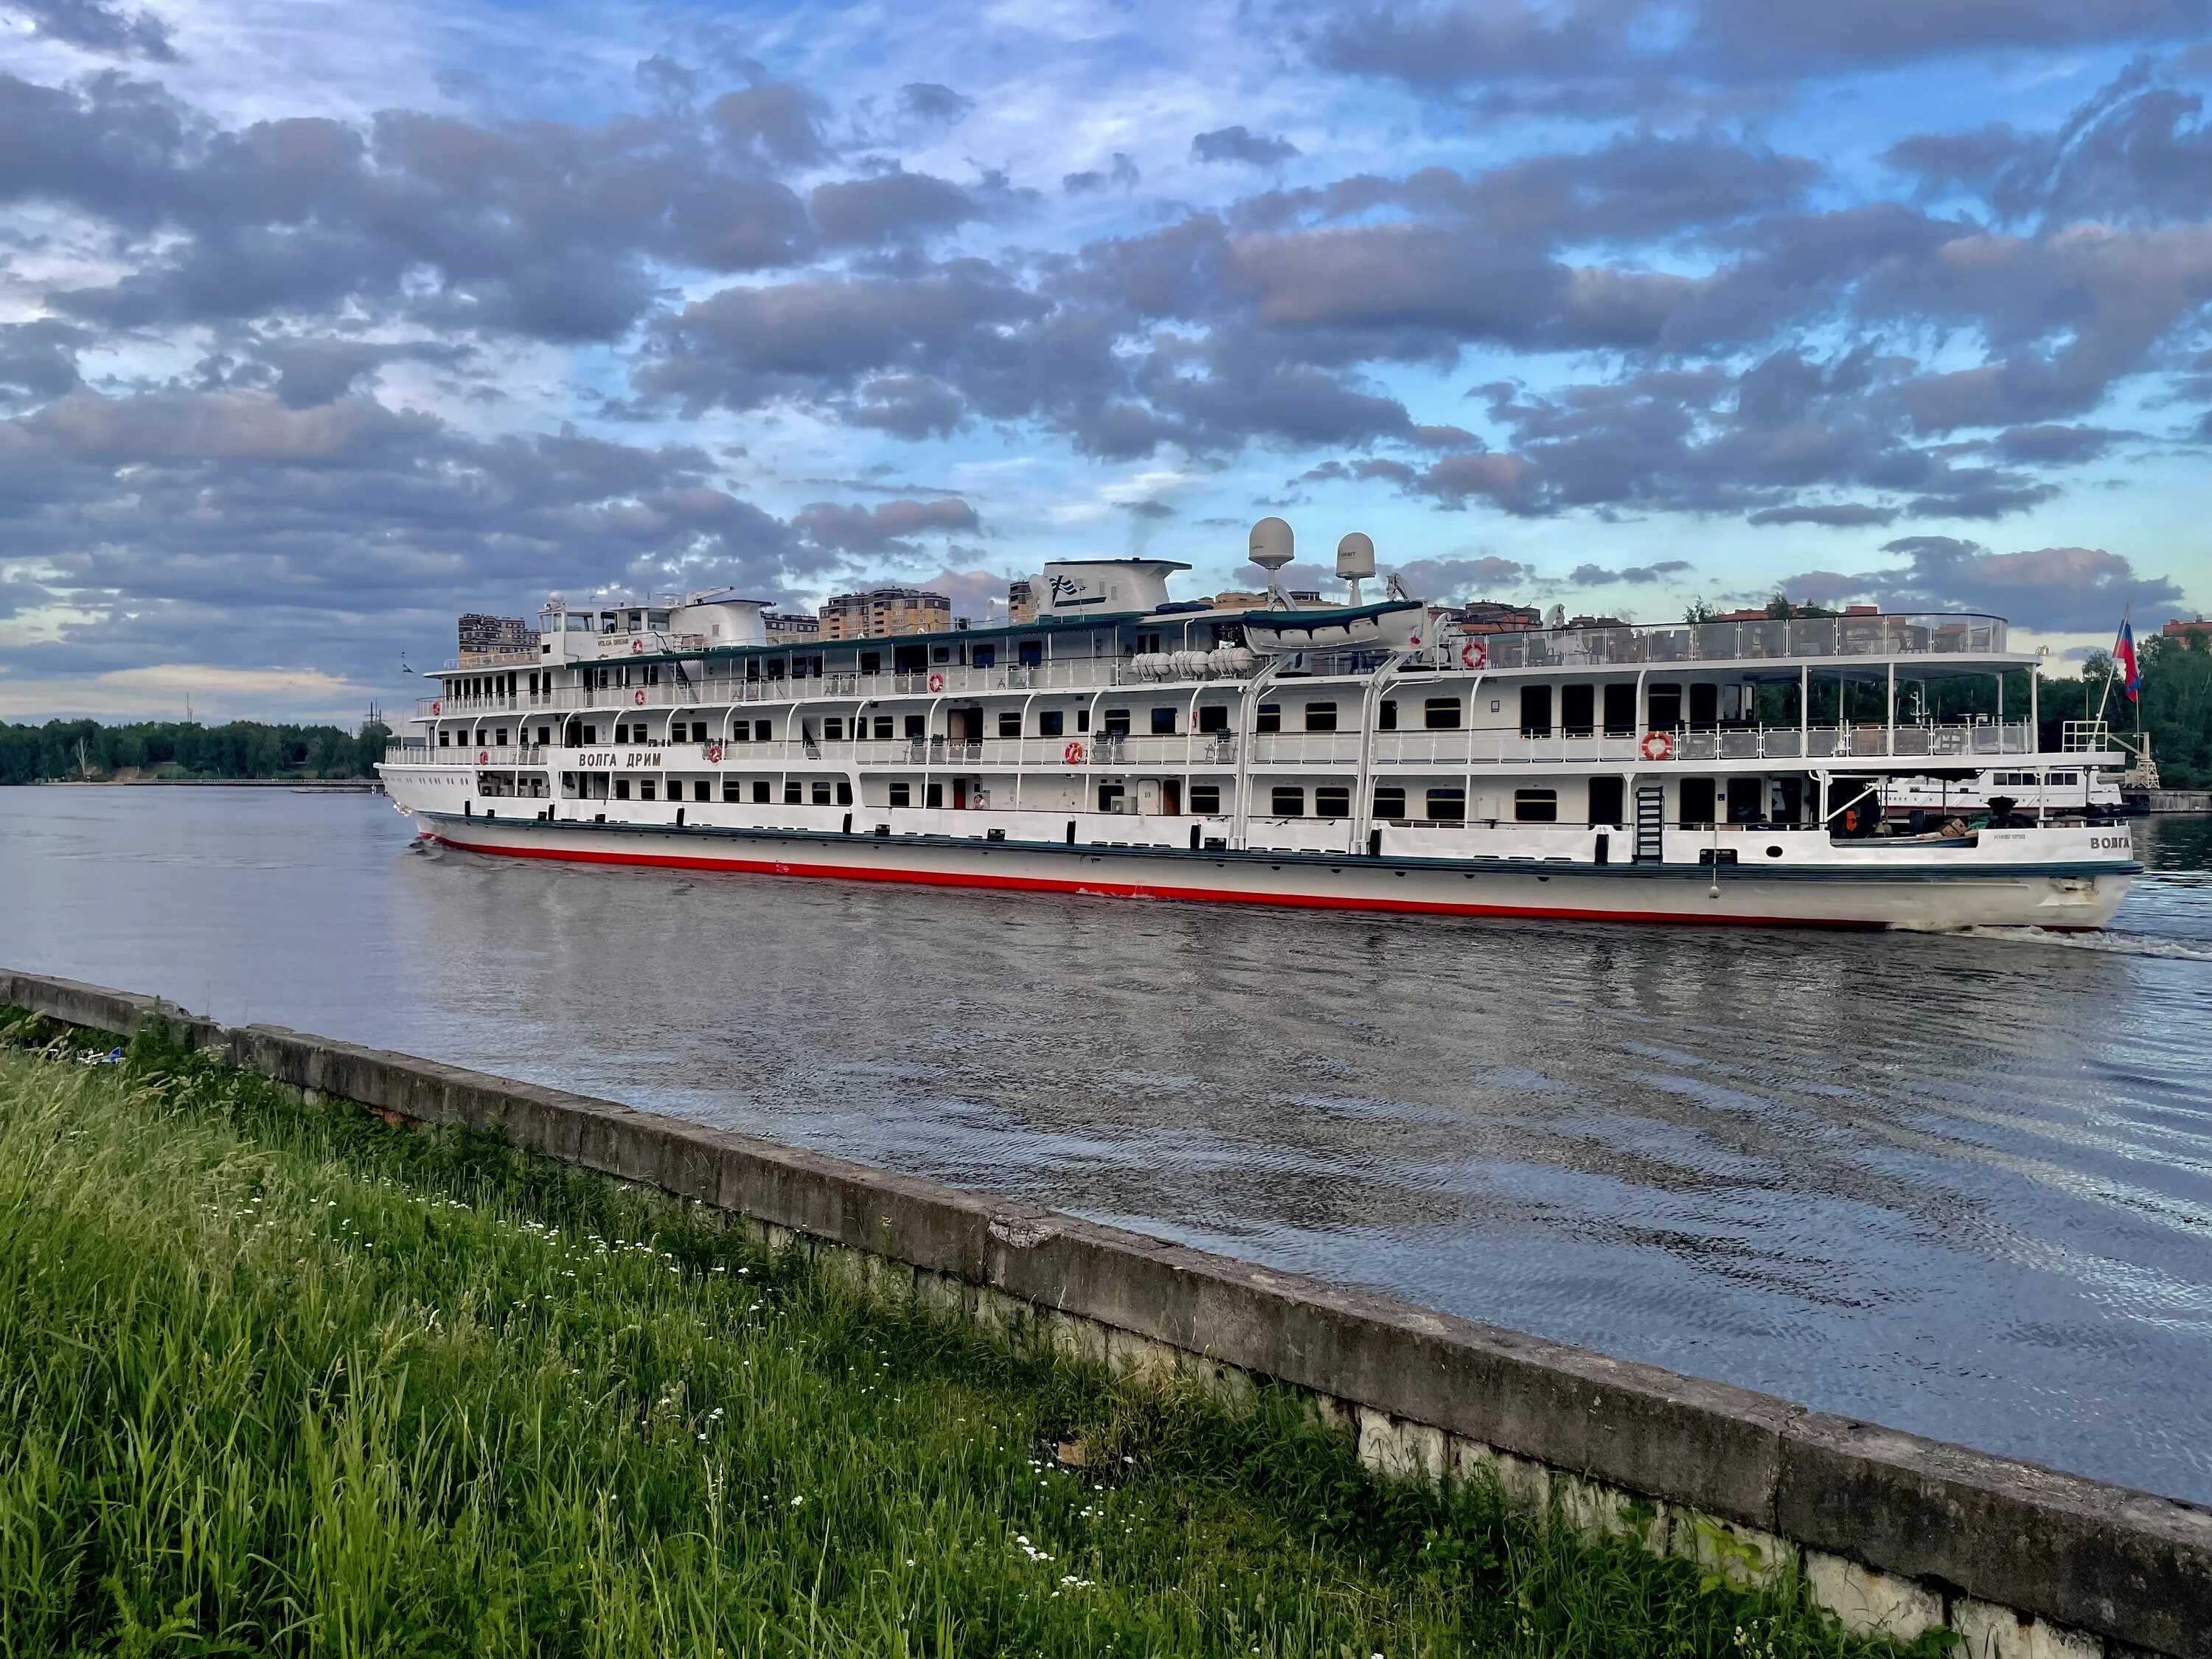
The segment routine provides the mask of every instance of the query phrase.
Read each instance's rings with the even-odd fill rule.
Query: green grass
[[[1480,1486],[1443,1494],[1366,1479],[1346,1444],[1277,1395],[1235,1414],[1195,1395],[1163,1395],[916,1312],[861,1300],[793,1254],[769,1260],[708,1213],[462,1133],[396,1131],[350,1106],[302,1106],[284,1090],[141,1037],[125,1065],[88,1067],[23,1019],[0,1054],[0,1653],[570,1654],[664,1659],[764,1654],[1405,1656],[1451,1653],[1650,1656],[1871,1654],[1790,1595],[1747,1596],[1626,1546],[1596,1548],[1510,1516]],[[1079,1435],[1087,1467],[1059,1468],[1050,1446]]]

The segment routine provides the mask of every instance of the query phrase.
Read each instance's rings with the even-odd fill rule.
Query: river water
[[[1841,1412],[2199,1501],[2212,1501],[2212,820],[2147,820],[2136,832],[2151,872],[2100,937],[1856,935],[1350,915],[503,863],[414,849],[410,828],[380,798],[260,789],[0,788],[0,963],[166,995],[227,1021],[268,1020],[538,1080],[1055,1206]]]

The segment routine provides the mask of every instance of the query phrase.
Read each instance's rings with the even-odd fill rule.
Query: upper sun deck
[[[1969,661],[2027,661],[2030,656],[2007,651],[2007,622],[1994,617],[1970,614],[1869,614],[1645,625],[1624,624],[1480,634],[1467,636],[1482,642],[1485,665],[1496,671],[1828,662],[1859,659],[1951,657],[1964,669]]]

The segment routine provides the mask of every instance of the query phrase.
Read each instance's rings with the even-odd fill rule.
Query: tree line
[[[128,768],[151,774],[205,779],[343,779],[371,776],[373,763],[381,759],[390,732],[380,721],[366,722],[354,733],[335,726],[234,721],[210,726],[194,722],[164,721],[107,725],[91,720],[52,720],[42,725],[0,723],[0,786],[80,777],[108,778]]]

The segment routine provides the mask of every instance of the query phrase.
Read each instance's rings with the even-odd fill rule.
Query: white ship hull
[[[1905,848],[1886,849],[1881,867],[1764,867],[1650,862],[1595,866],[1515,860],[1125,847],[817,830],[626,824],[421,812],[420,830],[431,842],[468,853],[591,864],[744,872],[1108,896],[1476,916],[1650,922],[1936,929],[1997,926],[2076,930],[2105,926],[2124,896],[2130,878],[2078,830],[2014,830],[2022,860],[1994,848],[1973,866],[1911,860]]]

